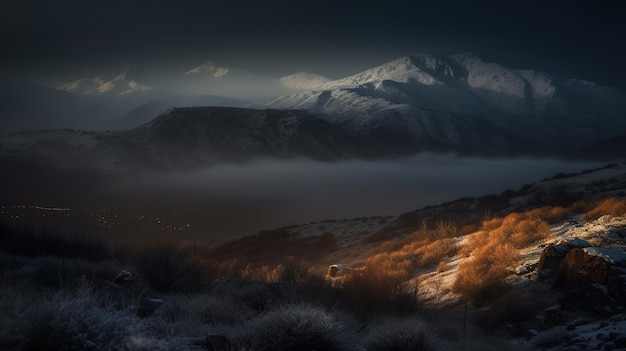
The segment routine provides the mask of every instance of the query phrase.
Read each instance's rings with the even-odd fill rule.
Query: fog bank
[[[529,159],[498,159],[464,158],[449,154],[444,155],[426,153],[409,159],[389,161],[346,161],[334,163],[325,163],[306,160],[279,161],[273,160],[253,162],[241,165],[224,164],[193,172],[156,175],[149,178],[126,178],[116,185],[115,192],[133,194],[133,198],[144,206],[174,209],[218,236],[236,236],[253,233],[259,230],[320,220],[379,215],[394,215],[466,196],[479,196],[518,188],[525,184],[537,182],[560,172],[574,172],[602,166],[600,163]]]
[[[106,174],[89,170],[65,170],[10,164],[1,175],[0,201],[2,205],[31,205],[73,208],[73,215],[56,219],[50,214],[36,212],[31,217],[20,215],[19,220],[11,213],[0,219],[21,226],[79,233],[101,232],[106,238],[136,245],[157,240],[195,242],[230,239],[270,229],[328,219],[395,215],[459,198],[497,193],[539,181],[560,172],[574,172],[601,167],[604,163],[584,162],[570,162],[542,159],[492,159],[459,157],[455,155],[426,153],[407,159],[388,161],[346,161],[327,163],[301,159],[293,160],[262,160],[241,164],[223,164],[191,172]]]

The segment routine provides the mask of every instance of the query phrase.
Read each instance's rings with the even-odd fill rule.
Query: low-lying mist
[[[133,198],[144,206],[152,206],[164,209],[171,208],[208,228],[213,228],[214,235],[239,235],[282,226],[320,220],[379,215],[394,215],[466,196],[478,196],[518,188],[525,184],[536,182],[560,172],[570,172],[602,166],[591,162],[584,163],[530,159],[496,159],[464,158],[449,154],[444,155],[427,153],[409,159],[389,161],[349,161],[326,163],[304,160],[279,161],[275,160],[258,161],[240,165],[224,164],[193,172],[161,174],[146,178],[127,178],[119,181],[114,191],[123,194],[134,194]]]
[[[542,159],[502,159],[466,158],[450,154],[425,153],[408,159],[385,161],[347,161],[327,163],[301,159],[291,160],[262,160],[241,164],[221,164],[197,171],[158,173],[127,173],[123,175],[103,175],[90,172],[46,173],[28,171],[3,177],[3,204],[40,204],[48,206],[67,206],[82,211],[86,209],[111,208],[128,220],[122,221],[116,213],[101,226],[104,235],[115,241],[131,242],[135,244],[157,240],[200,242],[232,238],[289,225],[321,220],[384,215],[394,215],[466,196],[479,196],[518,188],[525,184],[536,182],[560,172],[576,172],[604,165],[592,162],[570,162]],[[147,219],[154,221],[154,225],[146,227],[134,222]]]

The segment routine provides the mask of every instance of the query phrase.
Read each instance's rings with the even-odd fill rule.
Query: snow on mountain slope
[[[326,83],[317,90],[281,97],[265,103],[264,107],[279,108],[301,108],[330,115],[329,119],[342,123],[355,125],[362,129],[364,124],[373,124],[368,128],[374,128],[379,120],[387,119],[388,111],[408,113],[404,118],[418,120],[432,114],[461,115],[479,118],[519,134],[539,140],[573,144],[603,140],[626,132],[626,94],[617,90],[560,78],[532,70],[511,69],[499,64],[487,62],[470,53],[450,56],[423,55],[412,57],[403,57],[352,76]]]
[[[552,98],[558,90],[546,75],[534,71],[524,70],[513,70],[498,64],[486,62],[471,54],[463,54],[449,57],[442,57],[430,55],[424,55],[413,57],[403,57],[353,76],[329,82],[320,87],[324,90],[366,88],[370,90],[367,94],[388,99],[393,103],[399,101],[423,107],[458,113],[483,113],[495,108],[501,113],[537,113],[542,111],[541,106],[534,105],[534,100]],[[349,109],[345,113],[353,112]]]
[[[305,72],[299,72],[280,78],[279,80],[282,84],[288,88],[296,90],[310,90],[317,89],[321,87],[325,84],[331,80],[321,75]]]
[[[387,63],[367,70],[361,73],[345,78],[333,81],[328,83],[323,86],[324,89],[333,89],[345,87],[354,87],[368,83],[379,82],[386,80],[391,80],[404,83],[413,80],[425,85],[429,85],[442,84],[436,78],[420,69],[416,64],[416,59],[411,57],[403,57]]]

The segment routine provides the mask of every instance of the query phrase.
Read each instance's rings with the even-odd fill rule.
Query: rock
[[[603,316],[609,316],[624,310],[626,305],[626,275],[623,268],[617,265],[622,263],[620,259],[623,253],[608,249],[592,248],[574,248],[569,251],[556,272],[554,282],[554,288],[563,291],[578,291],[582,296],[584,306]]]
[[[560,285],[578,285],[586,283],[593,283],[606,284],[609,275],[611,270],[611,264],[603,257],[588,254],[584,249],[578,248],[574,248],[568,251],[557,271],[556,276],[555,284]]]
[[[566,240],[566,241],[562,244],[567,246],[570,248],[585,248],[593,246],[587,241],[579,238],[574,238]]]
[[[538,263],[527,263],[517,267],[514,269],[514,273],[517,275],[524,275],[530,273],[535,270],[536,266],[537,268]]]
[[[552,244],[545,247],[537,264],[536,269],[538,275],[538,279],[545,279],[550,277],[556,272],[564,258],[568,252],[570,248],[566,245],[552,245]]]

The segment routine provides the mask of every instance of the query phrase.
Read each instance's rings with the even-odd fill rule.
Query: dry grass
[[[525,212],[526,217],[530,219],[541,219],[549,223],[555,223],[563,221],[567,219],[572,216],[573,212],[571,208],[565,208],[561,206],[546,206],[533,209]]]
[[[618,199],[614,197],[606,198],[596,203],[592,208],[587,210],[582,216],[583,220],[594,220],[604,215],[619,216],[626,216],[626,199]]]
[[[449,270],[450,269],[450,265],[445,261],[441,261],[437,266],[436,271],[439,273],[445,272]]]
[[[517,255],[517,250],[511,244],[499,244],[494,243],[476,250],[472,253],[472,257],[462,262],[459,266],[459,272],[453,287],[455,291],[460,293],[464,298],[480,306],[485,305],[489,303],[504,291],[508,290],[508,286],[505,279],[509,273],[508,267],[513,263]]]
[[[550,227],[549,222],[569,215],[565,209],[558,207],[552,208],[544,207],[520,213],[512,213],[502,218],[493,218],[484,221],[480,231],[476,232],[460,253],[470,257],[459,265],[459,273],[453,289],[466,299],[478,305],[484,305],[488,304],[509,288],[505,280],[510,273],[510,267],[516,263],[519,249],[533,242],[546,238],[550,235]]]
[[[446,238],[445,239],[441,239],[424,246],[418,247],[415,252],[418,258],[416,263],[417,267],[424,267],[435,266],[449,257],[454,256],[458,251],[458,247],[453,238]]]

